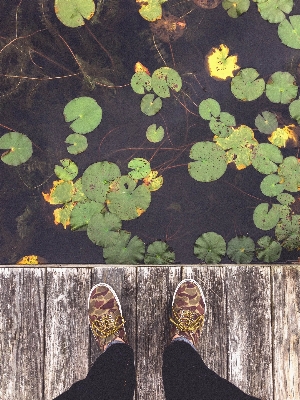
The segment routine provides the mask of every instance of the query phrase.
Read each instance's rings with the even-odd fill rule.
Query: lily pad
[[[62,180],[67,181],[73,180],[78,174],[78,168],[77,166],[72,160],[68,159],[63,159],[61,160],[60,161],[62,165],[63,166],[56,165],[54,169],[54,171],[57,177]]]
[[[224,138],[218,137],[214,137],[215,142],[221,147],[225,150],[227,150],[226,155],[228,163],[233,162],[236,164],[236,168],[239,170],[243,169],[250,165],[252,161],[252,151],[258,144],[257,140],[255,139],[253,130],[249,126],[242,125],[237,128],[233,128],[230,136]]]
[[[274,197],[283,192],[284,188],[284,187],[281,182],[281,178],[278,175],[274,174],[270,174],[265,177],[262,181],[260,185],[260,188],[263,194],[270,197]]]
[[[87,230],[87,234],[90,240],[97,245],[102,247],[113,246],[120,240],[120,232],[122,225],[120,218],[116,215],[108,212],[104,213],[99,212],[93,214],[89,220]]]
[[[177,71],[171,68],[167,67],[162,67],[154,71],[152,75],[152,87],[155,94],[162,98],[170,97],[170,89],[179,92],[182,86],[182,81],[180,76]]]
[[[295,125],[287,125],[289,126],[285,126],[282,128],[277,128],[268,139],[271,143],[278,147],[298,147],[299,139],[298,140],[298,135],[295,128],[296,128]]]
[[[271,208],[269,210],[269,204],[267,203],[260,203],[255,209],[253,214],[253,218],[255,226],[260,229],[265,230],[269,230],[275,227],[278,222],[280,218],[280,205],[273,204]]]
[[[158,171],[156,171],[152,170],[143,180],[143,184],[147,187],[149,191],[156,191],[161,188],[161,187],[163,184],[163,177],[161,176],[156,176],[158,175]]]
[[[292,100],[296,98],[298,90],[298,86],[296,84],[295,78],[288,72],[284,72],[278,71],[273,73],[267,83],[266,88],[266,95],[271,102],[278,103],[287,104],[291,102]]]
[[[133,179],[128,176],[123,176],[117,180],[114,190],[109,192],[107,195],[107,205],[110,212],[114,213],[123,220],[129,220],[134,219],[138,217],[149,207],[151,200],[151,193],[145,185],[140,185],[136,188],[136,183]]]
[[[85,194],[90,200],[96,201],[100,203],[104,203],[106,196],[107,192],[108,194],[110,184],[116,179],[120,177],[121,173],[119,168],[116,164],[106,161],[98,162],[91,165],[85,170],[82,176],[82,187]]]
[[[156,130],[156,124],[152,124],[147,128],[146,135],[147,139],[151,142],[155,143],[159,142],[163,139],[164,135],[164,128],[161,126],[159,126]]]
[[[271,174],[277,172],[278,164],[282,163],[283,157],[281,151],[275,146],[271,144],[265,143],[261,143],[253,149],[252,156],[252,164],[254,168],[263,174]]]
[[[147,73],[143,71],[139,71],[134,74],[131,79],[131,86],[134,91],[135,92],[139,94],[144,94],[145,92],[145,88],[148,92],[152,89],[151,78]]]
[[[256,248],[256,255],[259,260],[268,263],[277,261],[280,257],[282,248],[280,244],[272,238],[268,236],[262,236],[257,242],[257,243],[259,247]]]
[[[222,258],[226,253],[226,243],[222,236],[214,232],[206,232],[201,235],[196,241],[194,245],[194,253],[198,259],[205,261],[205,263],[210,264],[214,264],[220,262]]]
[[[57,181],[53,181],[53,186],[51,189],[49,194],[45,193],[42,193],[45,200],[51,204],[63,204],[68,202],[71,201],[72,197],[73,182],[71,181],[66,181],[61,180]]]
[[[53,213],[54,217],[54,222],[57,226],[60,222],[63,226],[65,230],[69,224],[70,226],[70,217],[74,204],[72,203],[66,203],[63,207],[59,208],[56,208]]]
[[[70,218],[70,221],[71,229],[75,231],[76,230],[86,230],[89,222],[92,217],[95,213],[99,213],[103,210],[103,205],[97,202],[91,201],[87,200],[89,201],[84,202],[80,202],[76,204],[72,210]]]
[[[300,15],[294,15],[289,17],[289,22],[286,18],[279,24],[278,29],[278,35],[282,42],[285,45],[295,49],[300,49]]]
[[[159,112],[162,107],[162,101],[160,97],[158,97],[154,99],[154,94],[147,94],[142,98],[141,103],[141,111],[148,116],[152,116]]]
[[[227,137],[232,133],[232,129],[236,124],[235,117],[232,115],[226,112],[221,112],[219,117],[218,118],[212,117],[209,123],[209,126],[212,132],[216,135],[220,137]]]
[[[267,0],[259,3],[258,11],[260,12],[262,18],[266,20],[271,23],[277,23],[282,22],[285,18],[285,13],[288,14],[292,11],[293,5],[293,0]]]
[[[246,12],[249,8],[250,4],[250,0],[223,0],[222,5],[223,7],[227,12],[230,17],[235,18],[239,17],[242,14]]]
[[[283,205],[289,206],[291,204],[295,202],[295,199],[291,194],[287,193],[282,193],[277,196],[277,201]]]
[[[10,132],[3,135],[0,139],[0,149],[8,150],[1,155],[1,160],[8,165],[17,166],[21,164],[26,162],[31,156],[33,152],[32,147],[32,143],[30,139],[25,135],[21,133],[17,132]]]
[[[144,260],[144,264],[161,265],[170,264],[174,263],[175,259],[175,254],[164,241],[156,241],[148,245]]]
[[[64,115],[66,122],[75,121],[69,126],[73,131],[80,134],[85,134],[90,132],[94,130],[100,123],[102,119],[102,109],[93,98],[89,97],[80,97],[72,100],[65,106],[64,111]]]
[[[264,91],[265,87],[265,82],[263,78],[258,79],[259,73],[255,69],[251,68],[247,68],[240,70],[238,74],[232,79],[231,84],[231,90],[234,96],[238,99],[244,101],[252,101],[256,99],[262,95]]]
[[[65,143],[69,144],[71,145],[67,147],[67,151],[71,154],[75,155],[81,153],[87,149],[88,145],[88,143],[86,137],[80,134],[76,133],[72,134],[71,134],[66,138]]]
[[[275,231],[276,239],[283,243],[280,244],[289,251],[300,250],[300,215],[295,214],[290,217],[283,219],[276,225]]]
[[[55,12],[59,20],[65,25],[72,28],[78,27],[84,25],[85,23],[84,19],[90,20],[94,14],[95,10],[95,4],[93,0],[55,0],[54,7]]]
[[[206,141],[207,142],[199,142],[193,145],[190,151],[190,158],[197,161],[190,162],[188,165],[188,171],[192,178],[198,181],[205,182],[210,182],[218,179],[225,173],[227,166],[226,159],[226,155],[224,151],[219,146],[214,143]]]
[[[234,77],[233,72],[241,68],[237,64],[237,55],[229,56],[229,49],[225,44],[220,44],[219,48],[212,48],[206,56],[205,60],[205,64],[210,76],[217,80],[224,80]]]
[[[283,162],[279,165],[278,174],[281,178],[282,178],[283,182],[284,189],[290,192],[296,192],[299,190],[300,186],[300,164],[297,158],[293,156],[289,156],[289,157],[284,158]]]
[[[263,111],[261,116],[260,114],[256,117],[255,121],[255,125],[259,130],[262,133],[266,134],[270,134],[275,130],[278,128],[278,123],[277,119],[276,114],[273,113],[268,111]]]
[[[297,121],[298,124],[300,124],[300,99],[296,99],[298,100],[294,100],[289,106],[289,108],[290,116]]]
[[[125,264],[127,265],[138,264],[142,262],[144,258],[145,250],[145,244],[136,236],[130,239],[130,233],[123,230],[118,234],[118,240],[115,245],[111,246],[104,247],[103,251],[103,255],[107,264]]]
[[[241,236],[239,237],[237,236],[233,238],[228,242],[227,250],[227,254],[230,259],[238,264],[242,264],[249,263],[251,262],[254,256],[255,249],[255,245],[254,241],[250,238],[245,236]]]
[[[82,178],[80,178],[75,181],[73,186],[72,189],[72,202],[83,202],[87,200],[87,198],[84,193],[83,191],[82,184]]]
[[[160,6],[168,0],[136,0],[136,3],[141,4],[141,8],[139,10],[140,15],[146,20],[150,22],[152,22],[162,18],[162,6]]]
[[[128,174],[132,179],[136,179],[136,180],[145,178],[150,172],[151,170],[150,162],[147,160],[143,158],[133,158],[128,164],[128,168],[133,169]]]
[[[216,100],[212,98],[209,98],[204,100],[199,104],[199,114],[202,118],[206,120],[211,120],[213,116],[215,118],[219,116],[221,111],[220,105]]]

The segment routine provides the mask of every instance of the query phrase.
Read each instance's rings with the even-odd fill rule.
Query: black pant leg
[[[246,394],[230,382],[224,379],[219,376],[205,365],[201,357],[189,344],[182,341],[175,341],[165,348],[163,356],[163,362],[162,373],[166,400],[260,400]]]
[[[64,393],[53,400],[132,400],[134,395],[134,390],[136,386],[136,375],[134,363],[134,357],[132,348],[126,344],[122,343],[112,344],[104,353],[99,356],[91,368],[86,378],[75,383]]]

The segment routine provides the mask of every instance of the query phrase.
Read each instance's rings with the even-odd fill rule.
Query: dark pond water
[[[42,192],[48,192],[56,178],[52,169],[64,158],[71,158],[79,166],[79,177],[91,163],[107,160],[116,163],[124,174],[128,173],[127,162],[134,157],[142,157],[151,161],[151,167],[163,176],[164,182],[162,188],[152,194],[151,205],[138,219],[123,222],[122,227],[140,238],[147,244],[159,239],[166,241],[176,254],[176,263],[199,263],[193,252],[194,241],[204,232],[213,231],[223,236],[226,242],[237,235],[250,236],[254,241],[266,234],[274,235],[274,229],[268,232],[257,229],[253,222],[253,211],[260,202],[273,202],[261,193],[259,186],[263,176],[251,166],[239,171],[229,166],[221,179],[210,183],[197,182],[190,177],[187,167],[190,148],[197,141],[212,140],[213,135],[206,122],[198,114],[198,105],[204,99],[212,97],[220,103],[222,110],[234,114],[238,125],[245,124],[253,128],[255,117],[264,110],[275,111],[282,125],[292,123],[287,106],[271,103],[264,95],[252,102],[242,102],[235,99],[230,90],[230,81],[216,81],[209,76],[204,65],[205,56],[212,47],[218,47],[222,42],[228,46],[231,54],[237,54],[239,67],[255,67],[266,81],[275,71],[290,71],[300,84],[297,67],[300,62],[300,52],[283,45],[277,35],[277,24],[270,24],[259,16],[256,4],[252,2],[249,11],[237,19],[231,19],[221,5],[211,11],[199,8],[191,1],[170,0],[162,7],[177,18],[185,15],[186,28],[183,35],[169,44],[156,37],[154,42],[149,23],[141,18],[134,0],[98,0],[99,19],[79,28],[67,28],[58,21],[53,10],[53,0],[0,2],[0,92],[0,134],[13,130],[26,134],[34,143],[34,153],[29,162],[13,168],[1,162],[1,188],[0,263],[15,263],[23,256],[33,254],[40,256],[50,263],[104,263],[102,248],[93,244],[88,238],[86,232],[75,232],[54,224],[53,213],[54,207],[43,200]],[[179,72],[183,80],[182,92],[163,101],[161,112],[149,118],[140,111],[141,96],[133,92],[129,84],[138,60],[152,72],[165,64]],[[98,129],[86,135],[89,149],[73,157],[68,153],[64,141],[71,131],[63,116],[63,109],[70,100],[82,96],[92,96],[103,109],[103,119]],[[145,136],[146,128],[153,123],[163,126],[168,134],[161,143],[150,143]],[[298,258],[297,251],[289,252],[283,249],[280,263]],[[281,149],[284,156],[298,156],[298,148]],[[256,130],[255,136],[259,142],[267,142],[267,137]],[[296,0],[292,14],[300,14],[300,3]],[[121,86],[113,90],[101,85]]]

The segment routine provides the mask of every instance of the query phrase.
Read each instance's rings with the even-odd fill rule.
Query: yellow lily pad
[[[278,147],[297,147],[299,142],[298,136],[296,132],[296,127],[294,124],[290,124],[292,125],[285,126],[282,128],[277,128],[271,135],[268,139],[272,144]]]
[[[219,48],[212,48],[206,56],[206,67],[211,77],[217,80],[225,80],[234,77],[233,72],[241,68],[237,64],[237,55],[229,56],[229,49],[225,44],[220,44]]]

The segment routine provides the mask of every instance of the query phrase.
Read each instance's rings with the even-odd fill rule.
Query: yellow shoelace
[[[91,322],[91,327],[95,336],[99,338],[106,338],[117,333],[124,325],[126,321],[124,319],[121,315],[118,315],[115,320],[111,315],[107,314],[103,314],[100,318],[95,320]]]
[[[178,312],[175,311],[173,306],[172,310],[174,319],[170,317],[170,320],[179,330],[184,332],[186,331],[195,333],[198,329],[202,330],[204,323],[205,320],[204,315],[199,315],[197,318],[195,312],[188,310],[184,310],[182,309]]]

